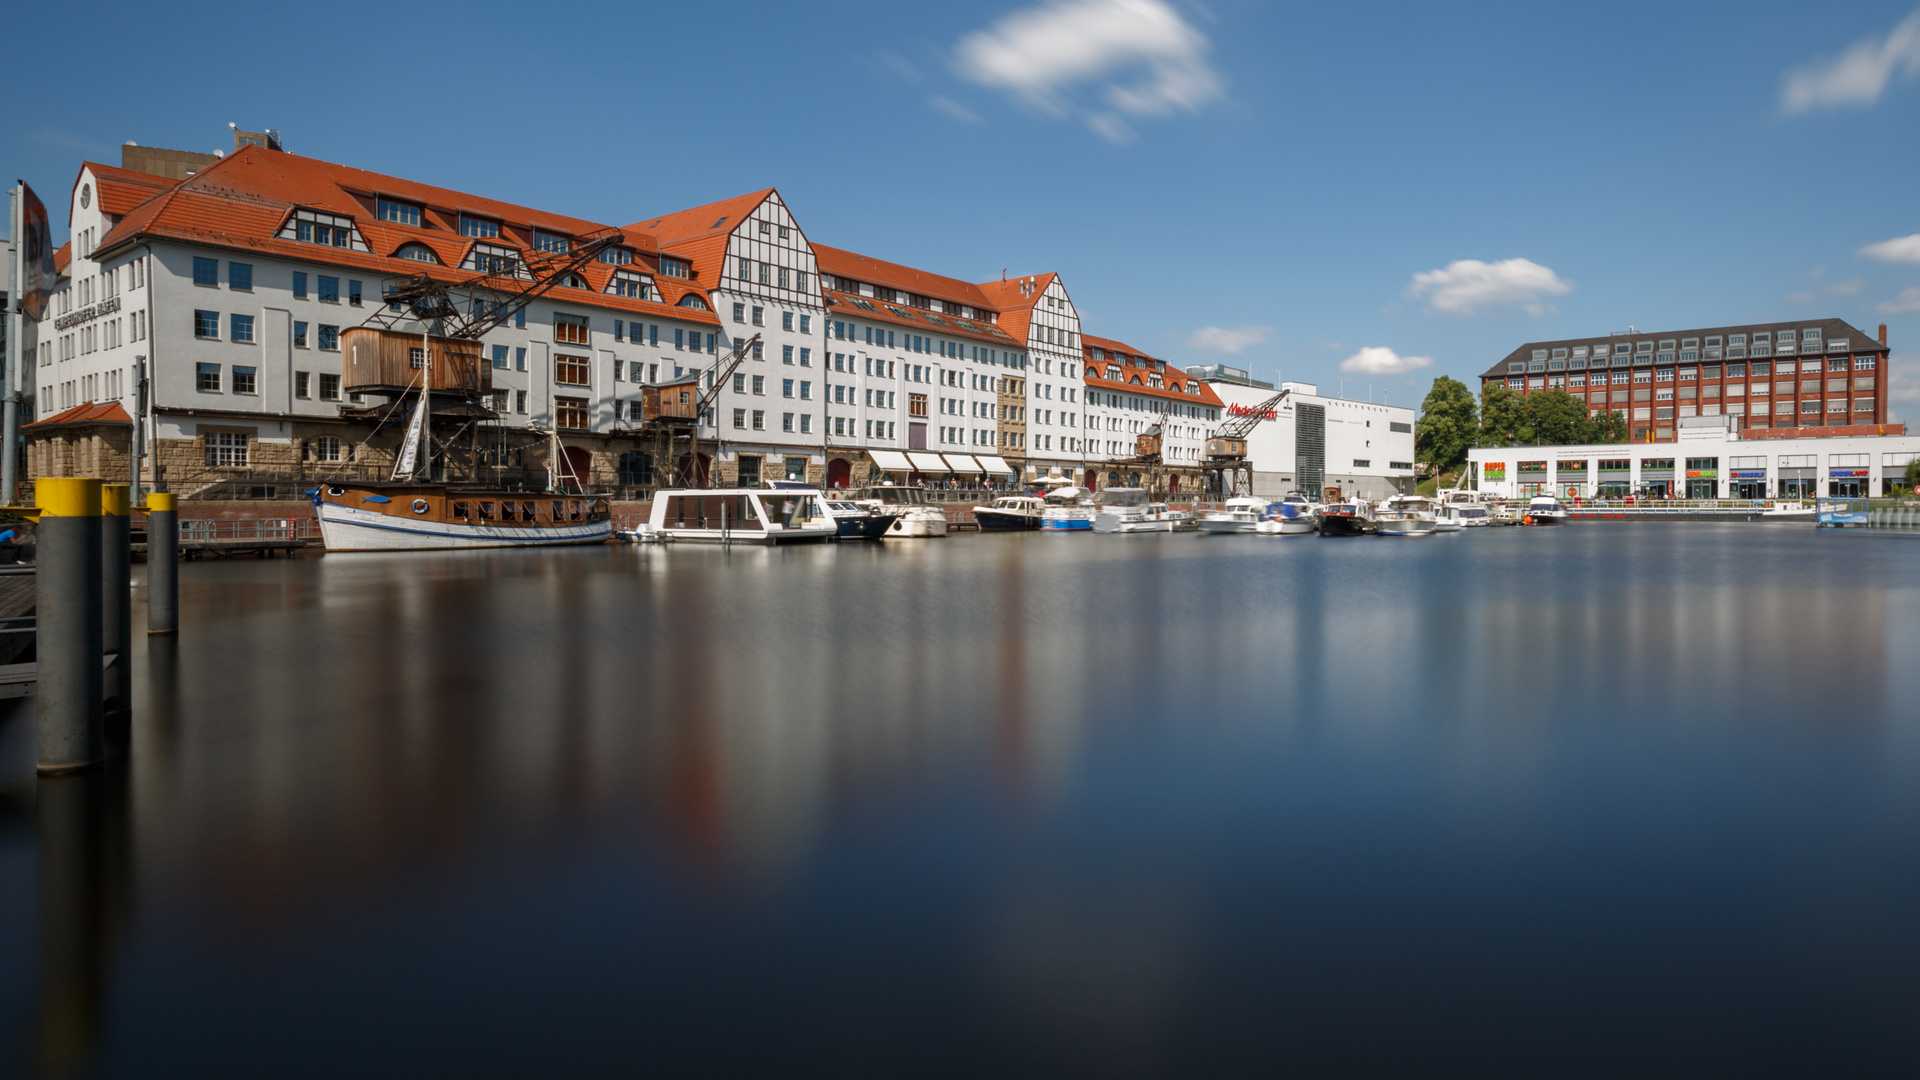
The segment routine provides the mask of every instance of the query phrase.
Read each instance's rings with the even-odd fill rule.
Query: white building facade
[[[1287,382],[1280,386],[1291,391],[1275,411],[1250,430],[1247,449],[1253,472],[1253,495],[1274,498],[1296,490],[1315,498],[1336,487],[1343,496],[1378,500],[1414,490],[1414,409],[1320,396],[1315,384]],[[1202,378],[1224,404],[1229,416],[1258,408],[1276,393],[1276,387],[1253,380],[1244,371],[1214,365],[1187,369]]]

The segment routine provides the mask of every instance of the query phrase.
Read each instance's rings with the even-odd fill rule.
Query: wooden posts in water
[[[98,479],[40,478],[34,487],[40,514],[37,538],[36,602],[37,606],[36,665],[37,765],[42,774],[82,768],[100,762],[104,752],[102,695],[103,611],[101,551],[103,494]]]
[[[111,717],[130,712],[131,587],[130,486],[124,483],[102,483],[101,488],[101,535],[100,558],[102,601],[102,640],[105,653],[115,658],[103,671],[103,709],[106,716]]]
[[[178,606],[179,530],[176,498],[173,494],[155,492],[148,496],[147,560],[148,602],[148,635],[168,635],[176,633],[178,628]]]

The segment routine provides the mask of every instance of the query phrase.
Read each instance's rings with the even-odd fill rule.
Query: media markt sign
[[[1489,481],[1503,481],[1506,477],[1506,464],[1502,462],[1488,462],[1483,465],[1482,475],[1483,479]]]

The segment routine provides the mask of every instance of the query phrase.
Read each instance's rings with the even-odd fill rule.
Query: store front
[[[1767,488],[1766,469],[1733,469],[1730,475],[1730,490],[1732,498],[1754,500],[1767,499]]]
[[[1564,499],[1580,499],[1586,492],[1590,466],[1586,460],[1561,460],[1556,463],[1555,481],[1559,496]]]
[[[1861,467],[1829,468],[1827,495],[1831,497],[1861,498],[1867,495],[1870,484],[1870,469]]]
[[[1714,499],[1719,498],[1718,458],[1687,458],[1686,465],[1687,499]]]
[[[1528,498],[1551,493],[1551,482],[1548,474],[1546,461],[1519,461],[1516,470],[1516,483],[1519,497]]]
[[[1637,490],[1645,497],[1659,499],[1673,498],[1675,481],[1674,459],[1642,459],[1640,463],[1640,483]]]

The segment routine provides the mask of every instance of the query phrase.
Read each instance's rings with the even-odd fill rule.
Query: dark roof
[[[1662,340],[1744,333],[1769,332],[1793,331],[1797,339],[1801,330],[1818,328],[1821,332],[1822,341],[1847,337],[1853,344],[1850,351],[1856,353],[1888,353],[1889,347],[1881,343],[1875,335],[1866,333],[1841,319],[1826,318],[1781,322],[1750,323],[1727,326],[1613,334],[1592,337],[1524,343],[1482,374],[1482,378],[1503,377],[1508,374],[1507,364],[1512,361],[1529,361],[1536,349],[1568,348],[1579,346],[1600,346],[1610,351],[1615,344],[1647,341],[1656,344]]]

